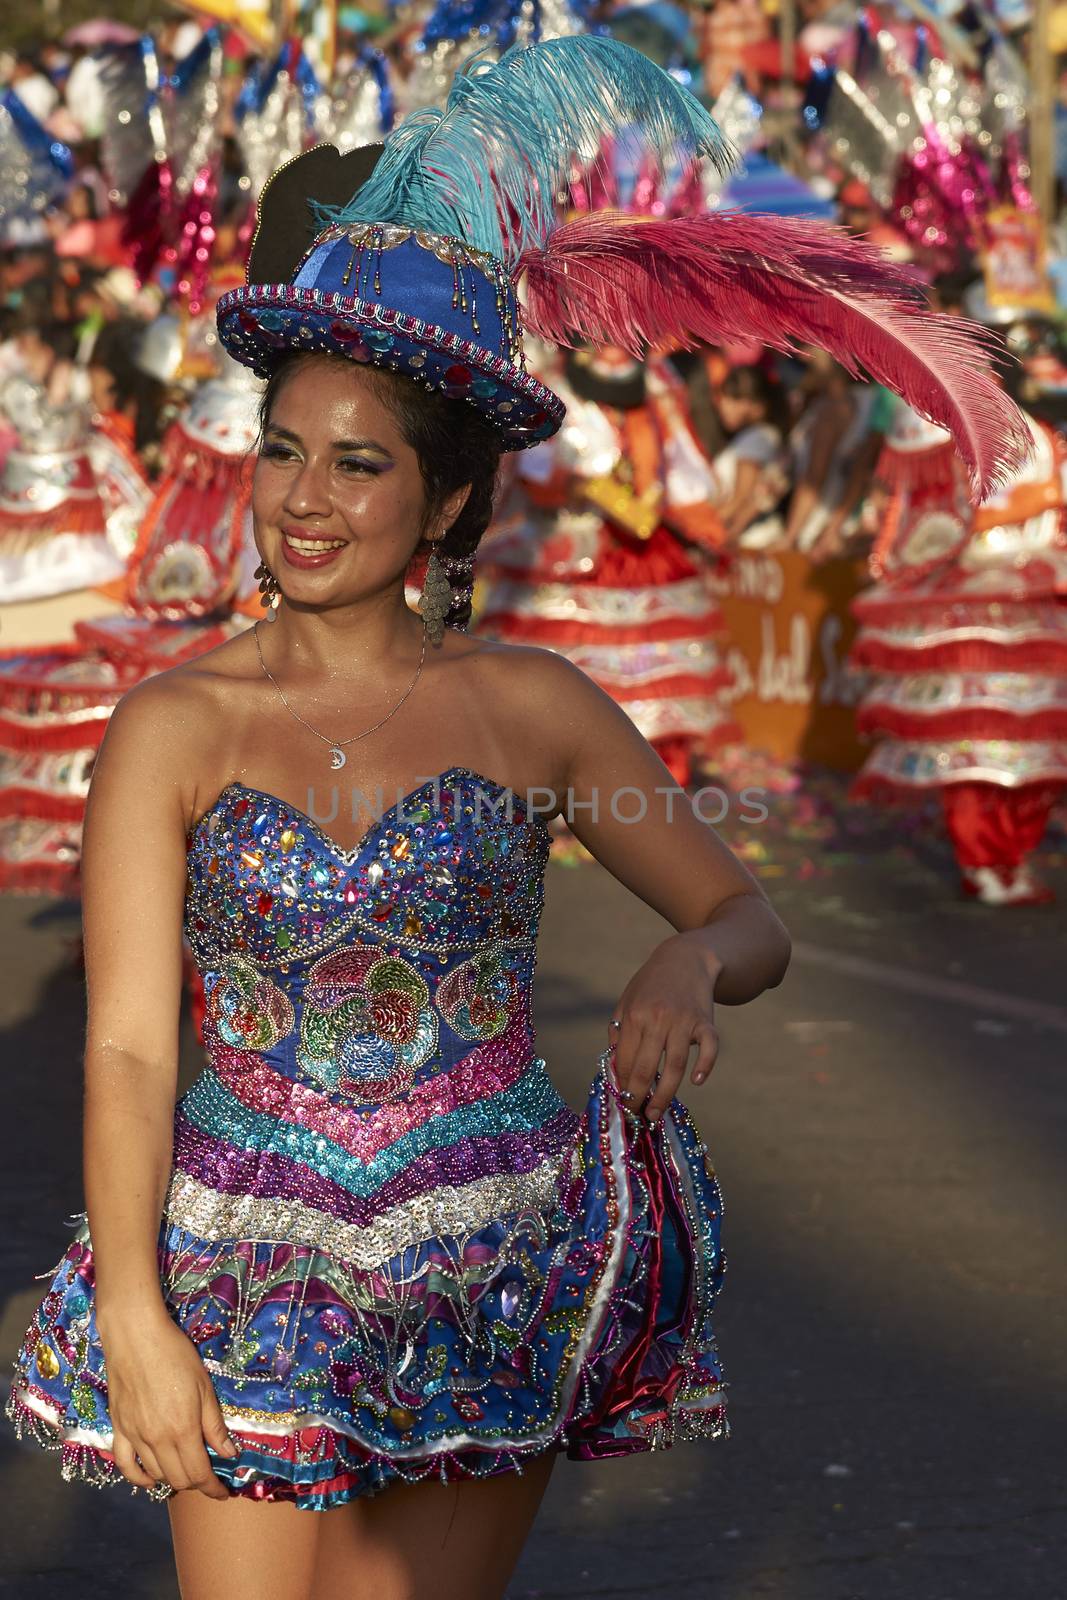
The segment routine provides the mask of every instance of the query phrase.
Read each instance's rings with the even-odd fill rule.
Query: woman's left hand
[[[699,1048],[690,1079],[694,1085],[704,1081],[716,1061],[719,1043],[714,1017],[715,984],[722,967],[706,947],[679,933],[665,940],[631,978],[614,1010],[608,1033],[615,1046],[615,1076],[632,1109],[638,1109],[656,1084],[644,1114],[651,1124],[662,1116],[685,1076],[691,1046],[695,1043]]]

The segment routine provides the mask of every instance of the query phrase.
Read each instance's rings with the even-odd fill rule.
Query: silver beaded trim
[[[566,582],[545,582],[530,586],[511,579],[499,579],[492,585],[485,607],[487,613],[507,612],[553,620],[581,622],[596,626],[647,624],[668,619],[704,619],[718,607],[702,578],[684,578],[641,590],[622,587],[597,587]]]
[[[329,1214],[296,1200],[221,1193],[185,1173],[176,1172],[168,1191],[163,1220],[200,1238],[219,1242],[251,1239],[309,1247],[331,1255],[363,1270],[372,1270],[410,1246],[450,1233],[468,1231],[525,1208],[553,1209],[557,1196],[559,1176],[570,1149],[566,1148],[530,1172],[493,1174],[460,1186],[411,1198],[368,1226],[343,1222]]]
[[[112,1450],[114,1436],[111,1430],[99,1433],[67,1425],[60,1409],[47,1404],[27,1387],[15,1382],[4,1410],[20,1440],[29,1435],[42,1449],[61,1452],[60,1473],[65,1482],[81,1482],[96,1488],[105,1488],[123,1482],[133,1494],[144,1492],[149,1499],[159,1502],[167,1500],[174,1492],[169,1485],[161,1484],[143,1489],[127,1480],[116,1465],[100,1454],[102,1450]]]

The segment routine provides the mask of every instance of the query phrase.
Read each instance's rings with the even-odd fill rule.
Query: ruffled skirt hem
[[[723,1397],[702,1407],[649,1413],[647,1433],[621,1440],[591,1440],[562,1428],[547,1441],[529,1446],[499,1446],[435,1451],[414,1462],[365,1449],[332,1426],[323,1425],[278,1438],[244,1429],[227,1414],[227,1425],[242,1453],[232,1461],[208,1450],[213,1468],[236,1496],[269,1502],[292,1501],[299,1509],[326,1510],[379,1493],[396,1482],[417,1483],[433,1480],[449,1483],[522,1472],[532,1459],[546,1453],[564,1453],[571,1460],[592,1460],[667,1449],[678,1443],[728,1438],[731,1430]],[[19,1439],[30,1439],[45,1450],[61,1452],[60,1478],[101,1488],[123,1483],[133,1494],[143,1492],[151,1499],[164,1503],[175,1492],[167,1485],[142,1490],[125,1479],[105,1443],[91,1444],[63,1422],[60,1412],[26,1390],[14,1388],[4,1409]]]
[[[616,1087],[606,1052],[576,1130],[562,1152],[556,1197],[545,1213],[521,1212],[460,1236],[428,1241],[366,1273],[319,1251],[262,1240],[194,1240],[165,1218],[160,1243],[161,1280],[169,1311],[200,1351],[239,1454],[229,1459],[210,1452],[213,1469],[236,1495],[325,1510],[400,1482],[458,1481],[516,1471],[547,1450],[586,1460],[664,1448],[683,1440],[727,1437],[725,1388],[709,1315],[726,1267],[719,1240],[722,1201],[712,1167],[686,1108],[676,1099],[654,1129],[629,1109]],[[95,1326],[93,1247],[85,1224],[59,1264],[22,1345],[7,1413],[18,1434],[61,1453],[61,1476],[102,1486],[124,1480],[113,1458],[106,1369]]]

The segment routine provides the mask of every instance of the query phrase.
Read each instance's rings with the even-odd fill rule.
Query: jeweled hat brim
[[[216,314],[220,339],[231,355],[262,378],[268,378],[280,360],[292,350],[341,354],[353,360],[407,375],[449,396],[471,402],[499,431],[506,450],[530,448],[558,431],[565,409],[562,401],[542,383],[507,360],[450,331],[376,302],[311,287],[257,284],[231,290],[219,298]]]

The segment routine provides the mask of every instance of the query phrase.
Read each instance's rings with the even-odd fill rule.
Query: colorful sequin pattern
[[[341,850],[319,823],[269,794],[231,783],[189,835],[185,929],[205,982],[207,1065],[175,1109],[174,1165],[159,1236],[161,1282],[170,1312],[200,1351],[241,1454],[212,1464],[234,1492],[315,1509],[435,1474],[445,1480],[513,1470],[533,1451],[565,1448],[574,1458],[616,1454],[729,1431],[710,1315],[723,1273],[719,1191],[705,1148],[681,1102],[652,1130],[620,1099],[605,1052],[581,1116],[564,1103],[536,1052],[530,1005],[549,834],[516,796],[468,769],[452,768],[383,812],[353,851]],[[105,1367],[93,1317],[93,1247],[84,1216],[25,1337],[8,1411],[17,1428],[62,1451],[64,1475],[114,1482]]]

